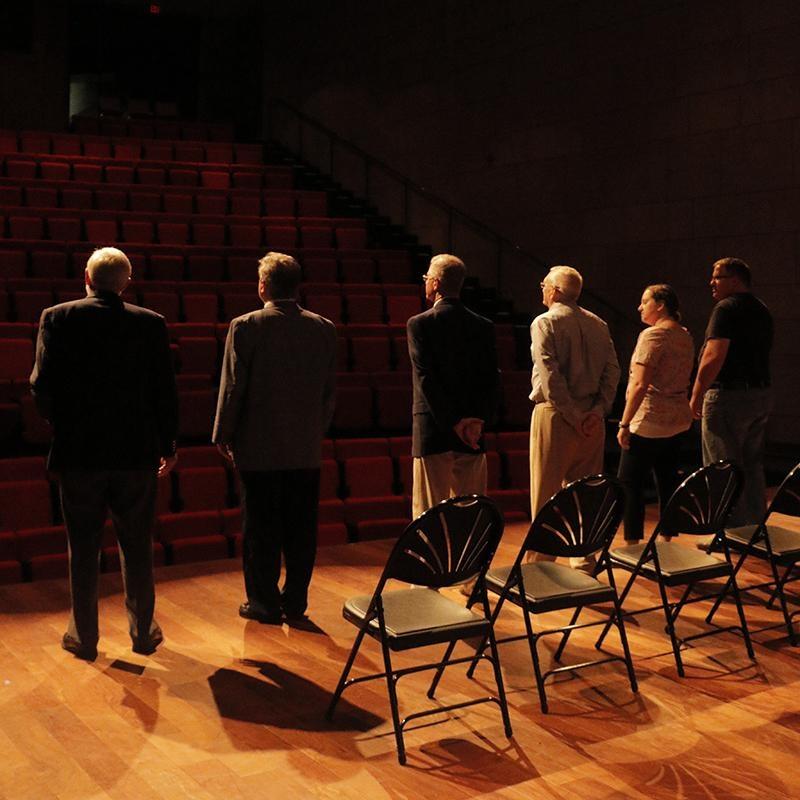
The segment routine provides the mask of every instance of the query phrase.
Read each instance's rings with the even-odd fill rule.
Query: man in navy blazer
[[[433,304],[430,309],[409,319],[407,325],[407,338],[413,373],[413,434],[412,438],[413,476],[412,514],[415,518],[432,506],[452,496],[475,493],[486,494],[487,472],[483,435],[484,426],[495,415],[498,393],[498,367],[493,323],[464,307],[459,297],[465,276],[465,264],[454,255],[440,254],[433,258],[424,277],[426,299]]]
[[[135,653],[151,654],[162,640],[162,632],[153,618],[155,599],[152,540],[158,477],[169,472],[176,462],[177,397],[166,325],[161,314],[123,302],[120,296],[130,282],[131,264],[123,252],[108,246],[93,252],[84,271],[87,297],[45,309],[41,316],[31,387],[39,412],[53,424],[53,438],[47,467],[58,475],[63,513],[69,541],[69,564],[72,611],[61,645],[79,658],[95,659],[98,636],[98,557],[105,520],[110,511],[120,547],[129,630]]]

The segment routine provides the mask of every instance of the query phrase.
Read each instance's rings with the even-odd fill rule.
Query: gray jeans
[[[724,458],[734,461],[744,470],[744,485],[742,495],[730,515],[728,525],[732,527],[758,523],[764,515],[766,503],[765,497],[764,454],[767,421],[772,407],[772,396],[769,387],[737,390],[709,389],[705,395],[702,420],[702,445],[704,466]]]

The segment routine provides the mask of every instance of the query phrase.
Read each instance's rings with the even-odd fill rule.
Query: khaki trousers
[[[415,519],[431,507],[453,496],[472,494],[487,494],[487,468],[485,454],[469,454],[450,451],[413,459],[413,476],[412,515]]]
[[[587,438],[568,424],[552,405],[545,403],[536,403],[531,418],[530,445],[531,510],[533,519],[550,497],[571,481],[590,475],[602,472],[604,449],[604,427],[600,426],[595,434]],[[586,559],[570,559],[573,568],[586,568]],[[552,556],[537,553],[533,560],[554,560]]]

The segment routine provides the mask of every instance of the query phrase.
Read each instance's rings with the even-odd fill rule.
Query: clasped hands
[[[460,440],[469,447],[474,450],[479,450],[479,441],[483,432],[484,420],[477,418],[463,418],[454,425],[453,430]]]

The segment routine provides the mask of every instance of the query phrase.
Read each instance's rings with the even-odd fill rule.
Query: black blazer
[[[174,454],[177,434],[177,396],[166,326],[163,317],[149,310],[125,303],[114,293],[103,292],[86,298],[45,309],[41,316],[34,368],[30,378],[32,391],[40,413],[52,423],[54,431],[48,465],[51,470],[98,469],[145,469],[157,466],[160,458]]]
[[[413,372],[413,422],[412,455],[417,457],[450,451],[474,453],[453,432],[453,426],[463,417],[477,417],[488,423],[494,418],[497,403],[499,376],[493,323],[471,311],[455,298],[444,298],[428,310],[409,319],[407,325],[408,346]]]

